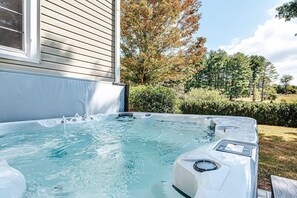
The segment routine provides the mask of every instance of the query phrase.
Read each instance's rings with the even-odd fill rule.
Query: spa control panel
[[[256,145],[243,142],[238,141],[228,140],[223,139],[216,145],[215,150],[217,151],[229,153],[234,154],[241,155],[245,156],[250,157],[252,156],[252,152],[256,147]]]

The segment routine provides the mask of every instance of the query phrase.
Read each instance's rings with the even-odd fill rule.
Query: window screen
[[[14,48],[18,49],[23,50],[23,0],[0,0],[0,45],[2,46]]]

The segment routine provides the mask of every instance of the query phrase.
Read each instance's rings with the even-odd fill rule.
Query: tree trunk
[[[265,101],[264,100],[264,85],[265,83],[263,79],[262,84],[261,97],[261,102]]]
[[[141,78],[141,85],[144,85],[145,83],[145,75],[146,74],[142,73]]]
[[[256,100],[256,83],[254,82],[252,86],[252,91],[253,99],[252,99],[254,103]]]

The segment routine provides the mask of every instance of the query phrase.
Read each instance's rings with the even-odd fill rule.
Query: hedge
[[[129,105],[130,111],[150,112],[167,113],[173,113],[175,109],[175,105],[176,97],[175,92],[171,89],[165,87],[159,86],[138,86],[134,87],[130,87],[129,101]]]
[[[262,103],[240,102],[228,102],[206,101],[186,101],[186,100],[181,103],[180,108],[183,114],[193,114],[216,115],[243,116],[251,117],[257,120],[258,124],[262,124],[282,126],[293,127],[297,127],[297,104],[279,103]]]

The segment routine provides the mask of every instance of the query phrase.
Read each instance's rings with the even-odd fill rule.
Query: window
[[[38,0],[0,0],[0,57],[9,59],[26,61],[33,62],[39,62],[39,48],[39,7]]]

